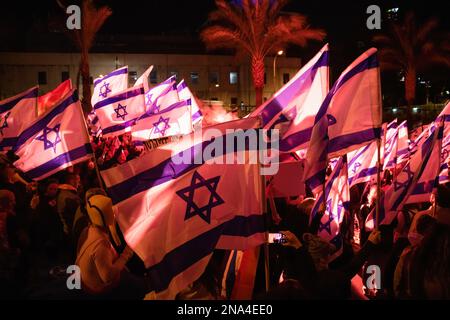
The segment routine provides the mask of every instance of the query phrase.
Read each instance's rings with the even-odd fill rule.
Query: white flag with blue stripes
[[[263,243],[265,230],[261,194],[262,188],[258,164],[218,164],[210,161],[226,157],[228,153],[245,152],[232,149],[216,148],[213,156],[211,152],[212,143],[226,146],[225,140],[234,138],[236,133],[227,133],[226,129],[251,129],[259,126],[259,119],[250,118],[226,123],[215,126],[216,133],[222,133],[213,139],[205,132],[192,134],[175,143],[171,143],[150,151],[141,157],[114,168],[103,171],[102,176],[113,201],[117,220],[127,243],[143,261],[147,269],[147,276],[151,285],[150,291],[159,299],[173,299],[177,293],[199,278],[205,270],[214,249],[245,249]]]
[[[38,87],[34,87],[13,97],[0,101],[0,151],[5,151],[14,148],[21,132],[30,126],[30,124],[36,120],[37,116]]]
[[[128,65],[119,69],[113,71],[107,75],[94,80],[94,87],[91,100],[91,105],[93,106],[99,102],[112,96],[119,92],[126,90],[128,87]]]
[[[184,79],[182,80],[181,80],[177,86],[178,94],[180,99],[183,100],[191,100],[191,114],[192,122],[193,126],[194,126],[201,121],[203,117],[200,109],[195,97],[194,97],[192,93],[188,87]]]
[[[169,107],[175,103],[180,101],[176,84],[176,76],[174,75],[164,81],[156,86],[150,89],[145,95],[145,99],[146,111],[153,113],[156,113],[165,109]]]
[[[132,128],[132,132],[133,140],[138,141],[144,141],[171,136],[182,135],[188,134],[192,132],[192,125],[190,100],[184,100],[177,102],[157,113],[152,113],[148,111],[137,119],[135,124]]]
[[[305,174],[306,182],[313,192],[317,193],[319,187],[325,183],[325,176],[327,159],[342,155],[359,148],[380,137],[381,129],[381,100],[379,64],[376,54],[378,50],[371,48],[355,60],[341,75],[324,100],[315,118],[311,139],[306,158]]]
[[[130,132],[132,126],[136,124],[137,119],[145,113],[144,90],[143,85],[137,87],[133,87],[112,96],[99,102],[94,106],[94,110],[99,120],[102,130],[103,136],[117,136],[126,132]]]
[[[325,197],[322,192],[317,198],[312,210],[310,219],[312,220],[319,212],[321,208],[326,210],[320,220],[318,234],[321,238],[336,246],[336,252],[332,254],[329,261],[333,260],[339,256],[343,250],[343,239],[340,230],[340,224],[341,226],[345,214],[348,213],[350,204],[350,196],[348,178],[347,156],[340,157],[334,169],[326,183],[325,190]],[[323,207],[325,203],[325,209]]]
[[[83,114],[77,92],[73,89],[63,100],[39,118],[24,131],[20,136],[16,146],[15,152],[20,158],[13,164],[19,169],[23,171],[25,175],[34,180],[41,180],[63,169],[89,159],[92,155],[92,149],[87,131]]]
[[[348,156],[349,161],[348,166],[349,185],[352,186],[360,183],[372,181],[372,182],[376,182],[377,173],[378,153],[378,145],[377,141],[374,141],[369,144],[349,153]],[[380,159],[382,156],[380,154]]]
[[[251,113],[250,116],[261,116],[263,127],[267,129],[281,121],[288,122],[288,127],[284,134],[280,143],[280,151],[287,152],[306,148],[310,139],[312,128],[314,124],[314,118],[329,89],[328,81],[329,65],[329,50],[327,44],[306,64],[301,68],[299,72],[270,99]]]
[[[398,211],[402,210],[403,206],[407,203],[410,196],[427,193],[428,188],[434,189],[434,182],[439,174],[439,166],[441,155],[441,144],[444,126],[440,123],[431,129],[431,133],[427,139],[420,146],[415,154],[396,177],[393,183],[386,191],[381,200],[380,213],[380,220],[381,224],[390,224],[396,216]],[[423,187],[427,190],[417,190],[422,187],[419,183],[422,179]],[[368,221],[372,218],[368,216]],[[370,214],[373,218],[374,213]]]

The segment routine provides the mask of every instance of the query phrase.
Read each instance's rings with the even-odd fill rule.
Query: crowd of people
[[[266,292],[264,284],[264,264],[260,263],[255,277],[254,298],[265,299],[450,299],[450,188],[448,184],[440,185],[430,202],[405,206],[391,225],[371,227],[366,224],[367,217],[374,207],[378,197],[376,184],[358,184],[350,189],[351,204],[341,226],[342,252],[337,259],[330,259],[337,247],[317,237],[322,211],[310,220],[311,211],[315,201],[312,197],[302,197],[294,199],[268,198],[271,218],[271,232],[282,232],[286,239],[285,243],[270,245],[269,255],[270,269],[270,290]],[[66,169],[38,183],[29,180],[13,166],[14,155],[10,153],[0,158],[0,298],[105,299],[143,299],[151,286],[142,261],[126,244],[114,218],[112,202],[100,185],[94,162],[90,161]],[[233,252],[216,250],[202,276],[179,294],[176,299],[231,299],[232,284],[225,280],[224,268]],[[98,166],[103,170],[138,157],[143,149],[133,143],[129,134],[117,138],[96,138],[93,144]],[[67,290],[67,267],[71,265],[78,265],[81,271],[82,291]],[[369,266],[378,266],[381,271],[381,285],[366,285],[370,277]],[[393,182],[389,171],[384,174],[382,191]],[[358,276],[361,285],[355,284]]]

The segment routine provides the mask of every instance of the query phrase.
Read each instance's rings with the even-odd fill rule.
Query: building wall
[[[173,71],[177,73],[178,80],[185,79],[191,90],[201,99],[224,101],[225,106],[230,106],[233,97],[238,105],[242,102],[246,105],[254,105],[255,97],[248,63],[238,63],[232,56],[202,55],[150,54],[90,54],[90,71],[93,79],[106,74],[118,67],[128,65],[130,74],[136,71],[136,77],[129,77],[129,87],[146,70],[148,66],[153,64],[156,71],[157,81],[161,82],[170,76]],[[68,72],[75,86],[79,60],[79,53],[36,53],[2,52],[0,56],[0,99],[5,99],[38,84],[38,72],[46,72],[47,84],[40,84],[40,93],[43,94],[55,88],[62,80],[62,72]],[[266,59],[266,78],[267,82],[264,91],[264,98],[270,98],[275,91],[283,85],[283,74],[289,74],[290,79],[301,68],[301,60],[297,58],[278,57],[276,61],[276,78],[274,83],[273,76],[273,57]],[[230,72],[238,72],[238,84],[230,84]],[[218,86],[210,81],[210,76],[213,72],[218,74]],[[191,73],[198,73],[198,84],[193,83],[191,79]]]

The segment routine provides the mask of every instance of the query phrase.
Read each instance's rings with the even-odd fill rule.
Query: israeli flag
[[[41,116],[20,135],[14,152],[20,157],[14,164],[17,168],[21,170],[30,178],[38,181],[46,178],[63,169],[89,159],[93,156],[93,153],[86,127],[80,102],[76,91],[72,90],[60,103]]]
[[[135,125],[137,119],[143,114],[144,114],[146,109],[144,101],[144,89],[142,85],[138,87],[133,87],[112,96],[99,102],[94,106],[94,110],[99,120],[104,137],[115,136],[131,131],[131,127]]]
[[[218,143],[218,138],[234,138],[236,133],[227,133],[227,129],[250,129],[258,127],[260,120],[251,118],[221,124],[214,127],[218,135],[213,139],[207,136],[207,132],[186,136],[180,141],[161,146],[150,151],[141,157],[128,162],[120,166],[106,170],[101,173],[114,204],[116,217],[127,243],[143,261],[147,269],[147,276],[152,287],[150,295],[158,299],[173,299],[177,294],[202,275],[215,248],[243,250],[263,243],[265,229],[261,195],[262,185],[257,164],[218,164],[214,159],[223,158],[227,153],[236,154],[247,151],[234,149],[225,151],[222,147],[215,149],[214,155],[210,152],[212,147]],[[204,155],[197,161],[193,160],[199,155]]]
[[[348,213],[350,204],[350,196],[348,179],[347,158],[346,156],[340,157],[332,173],[328,179],[325,188],[325,195],[321,192],[315,203],[311,212],[311,221],[321,210],[325,209],[324,214],[321,219],[319,227],[318,235],[323,239],[334,245],[336,248],[336,252],[331,256],[329,261],[336,259],[342,253],[343,247],[343,239],[340,230],[340,226],[346,213]],[[325,202],[325,208],[323,208]]]
[[[377,141],[374,141],[369,144],[357,150],[351,152],[347,155],[350,160],[348,164],[348,169],[349,183],[350,187],[357,184],[371,181],[375,183],[378,169],[377,162],[378,164],[378,145]]]
[[[0,101],[0,151],[6,151],[14,148],[18,140],[19,135],[26,129],[36,120],[37,116],[38,87],[34,87],[13,97]]]
[[[99,102],[127,89],[128,87],[128,65],[112,72],[105,76],[98,78],[94,79],[94,87],[91,100],[91,105],[94,106]]]
[[[310,61],[301,68],[299,72],[270,99],[251,113],[250,117],[261,116],[262,120],[262,126],[267,129],[271,127],[282,119],[288,122],[288,128],[285,132],[280,143],[280,150],[287,152],[306,148],[310,138],[315,116],[329,89],[328,83],[329,79],[329,51],[327,43]]]
[[[314,193],[318,188],[325,183],[325,175],[328,158],[333,158],[357,149],[380,137],[381,129],[381,104],[379,64],[376,56],[377,50],[373,48],[365,52],[350,65],[341,75],[324,100],[315,118],[311,139],[306,158],[305,181]]]
[[[441,151],[441,143],[443,136],[444,126],[440,124],[431,128],[431,134],[418,149],[411,159],[396,177],[392,185],[386,191],[381,200],[380,213],[380,218],[381,224],[390,224],[396,216],[398,211],[402,210],[403,206],[407,203],[410,196],[416,197],[420,187],[426,188],[419,193],[426,194],[435,187],[434,182],[439,173],[439,167]],[[431,181],[430,186],[421,185],[422,182],[427,183]]]
[[[181,80],[177,86],[178,95],[181,100],[190,100],[191,102],[191,114],[192,122],[193,126],[194,126],[202,120],[203,116],[196,100],[192,93],[188,87],[184,79],[182,80]]]
[[[144,141],[172,136],[188,134],[192,132],[191,105],[190,106],[191,100],[182,100],[163,110],[157,113],[150,113],[148,112],[137,119],[135,124],[132,129],[133,140],[138,141]]]
[[[176,84],[176,79],[175,75],[169,78],[156,86],[150,89],[145,95],[145,99],[146,111],[152,113],[157,113],[169,107],[175,103],[180,101]]]

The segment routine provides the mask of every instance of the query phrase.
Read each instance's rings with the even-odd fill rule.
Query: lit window
[[[135,81],[138,79],[137,72],[135,71],[129,71],[129,80],[134,82]]]
[[[234,85],[238,83],[238,72],[230,72],[229,76],[230,78],[230,84]]]
[[[199,82],[199,73],[197,72],[192,72],[190,73],[191,83],[194,84],[198,84]]]

